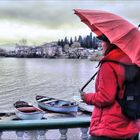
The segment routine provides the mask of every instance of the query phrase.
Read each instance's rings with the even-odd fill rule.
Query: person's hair
[[[114,44],[109,44],[109,45],[106,50],[104,54],[105,57],[109,52],[111,52],[113,50],[119,48]]]
[[[109,39],[103,34],[96,37],[97,38],[100,40],[110,43]]]
[[[118,48],[115,44],[111,44],[108,38],[103,34],[99,36],[96,37],[99,39],[105,42],[109,43],[109,44],[104,54],[105,55],[106,55],[113,50]]]

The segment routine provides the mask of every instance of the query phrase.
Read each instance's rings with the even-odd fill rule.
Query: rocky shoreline
[[[12,50],[8,50],[0,49],[0,56],[3,57],[8,57],[25,58],[52,58],[74,59],[84,59],[95,60],[96,62],[101,55],[101,51],[97,49],[90,49],[81,47],[80,44],[76,43],[76,42],[70,46],[66,45],[63,47],[56,44],[58,43],[54,42],[52,43],[47,43],[40,46],[34,46],[16,45],[16,47]]]

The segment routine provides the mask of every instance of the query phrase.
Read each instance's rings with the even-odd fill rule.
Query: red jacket
[[[123,115],[121,111],[121,108],[116,99],[117,82],[113,70],[114,69],[117,75],[117,76],[119,87],[122,87],[118,93],[119,97],[123,97],[124,86],[122,86],[124,79],[124,68],[121,66],[117,64],[110,62],[107,62],[103,63],[96,78],[95,93],[88,93],[84,94],[84,99],[87,104],[92,104],[95,106],[92,115],[90,126],[90,133],[91,135],[100,136],[107,136],[113,138],[129,138],[133,136],[139,132],[139,131],[134,122],[130,120]],[[112,51],[109,54],[103,58],[106,60],[114,60],[128,64],[131,64],[131,61],[128,56],[123,53],[120,49],[116,49]]]

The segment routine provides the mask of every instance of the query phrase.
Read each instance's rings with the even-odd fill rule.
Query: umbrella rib
[[[132,28],[132,29],[127,32],[126,32],[117,38],[122,38],[128,34],[131,34],[132,31],[138,28]],[[119,39],[114,39],[112,42],[112,43],[117,41]]]
[[[101,23],[102,24],[105,23],[109,23],[111,21],[115,22],[120,21],[122,20],[120,19],[112,19],[108,20],[104,20],[104,22],[102,19],[102,23],[101,22],[101,21],[96,22],[95,20],[94,23],[91,23],[90,21],[88,22],[92,25],[93,24],[98,24]],[[86,20],[87,20],[87,19],[86,18]]]

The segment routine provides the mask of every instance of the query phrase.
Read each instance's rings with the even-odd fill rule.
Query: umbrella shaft
[[[88,84],[93,80],[97,73],[97,71],[87,82],[81,89],[82,92]]]

